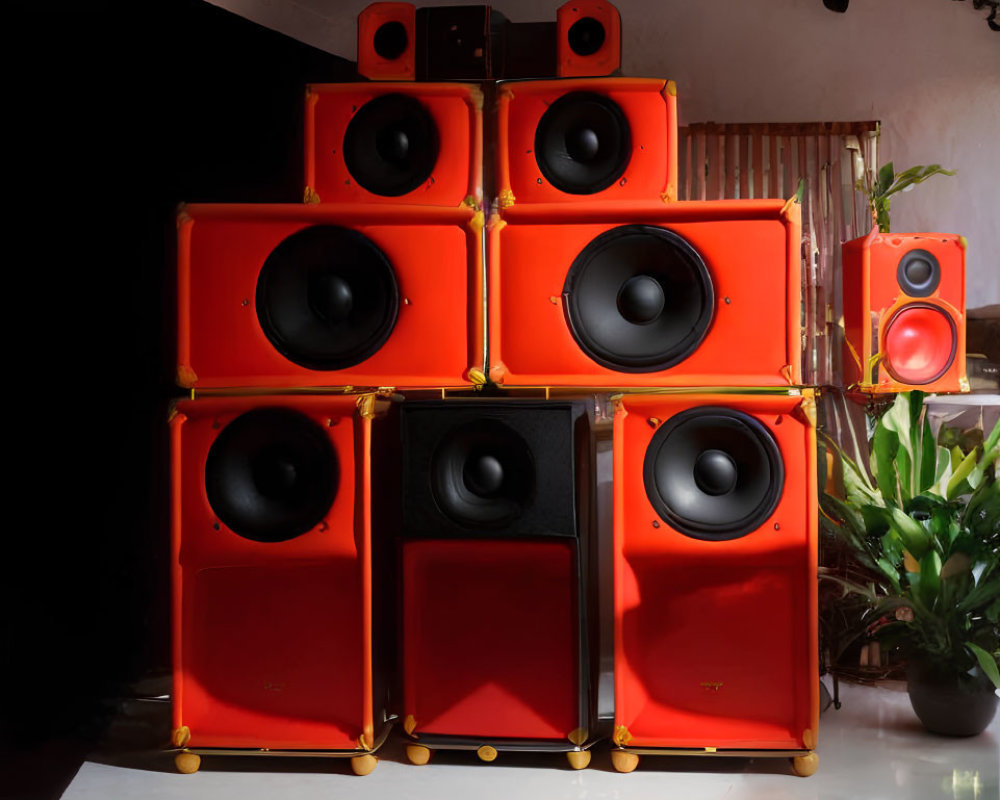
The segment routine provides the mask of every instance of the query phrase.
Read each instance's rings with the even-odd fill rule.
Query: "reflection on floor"
[[[147,704],[117,721],[107,746],[87,759],[63,796],[67,800],[103,800],[138,797],[189,800],[235,796],[243,800],[292,796],[299,798],[462,798],[518,800],[570,798],[665,798],[727,798],[854,800],[911,799],[996,800],[1000,795],[1000,715],[982,735],[969,739],[952,739],[925,733],[913,713],[903,686],[865,687],[841,684],[841,710],[828,709],[821,718],[818,773],[809,779],[792,776],[786,759],[670,758],[644,757],[634,774],[613,773],[606,745],[597,748],[589,770],[572,772],[562,756],[502,754],[493,764],[481,764],[473,753],[436,753],[429,766],[417,767],[406,763],[398,737],[381,750],[379,767],[364,779],[351,774],[346,761],[263,758],[206,758],[197,775],[176,775],[170,755],[157,749],[166,736],[169,715],[166,703]]]

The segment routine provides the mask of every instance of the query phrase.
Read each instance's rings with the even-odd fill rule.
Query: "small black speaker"
[[[940,264],[935,256],[926,250],[918,249],[909,250],[900,260],[897,269],[897,281],[900,287],[908,296],[921,298],[927,297],[934,293],[940,284],[941,276]]]
[[[412,401],[401,406],[403,515],[402,522],[405,534],[419,536],[577,536],[577,478],[589,463],[585,456],[589,432],[583,404],[574,403],[507,400]]]
[[[534,148],[537,164],[544,177],[555,187],[567,193],[585,195],[602,191],[620,179],[628,166],[632,147],[630,125],[621,107],[608,97],[592,92],[570,92],[552,103],[540,119],[536,132]]]
[[[348,170],[356,182],[373,194],[396,197],[411,192],[428,180],[434,170],[439,154],[439,134],[432,115],[420,101],[411,96],[395,93],[380,96],[363,105],[352,118],[346,129],[343,145],[343,156]]]
[[[563,290],[569,327],[578,344],[596,362],[608,368],[626,372],[649,372],[667,369],[691,355],[707,334],[713,318],[714,294],[712,279],[703,259],[685,239],[668,229],[645,225],[626,225],[609,230],[592,241],[579,254],[569,269]]]
[[[741,537],[759,528],[777,506],[784,483],[784,469],[781,454],[773,437],[762,424],[746,413],[719,407],[698,407],[680,413],[667,420],[656,432],[647,449],[643,466],[643,477],[646,494],[657,514],[673,528],[693,538],[709,540],[727,540]]]
[[[292,362],[311,369],[324,370],[343,369],[360,363],[378,351],[391,335],[398,315],[400,300],[397,278],[388,258],[372,241],[357,231],[332,225],[315,225],[299,231],[282,241],[268,256],[259,274],[256,296],[257,315],[264,333],[278,351]]]
[[[221,521],[241,537],[260,542],[280,542],[290,540],[312,529],[329,510],[336,495],[339,473],[337,457],[326,433],[304,414],[287,408],[265,408],[249,411],[236,418],[221,431],[210,448],[205,469],[205,487],[210,506]]]

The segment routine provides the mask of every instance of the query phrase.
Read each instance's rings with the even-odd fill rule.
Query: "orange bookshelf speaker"
[[[416,42],[415,29],[416,10],[414,4],[399,2],[376,2],[365,8],[358,16],[358,41],[357,50],[359,74],[373,80],[414,80],[416,76],[415,63]]]
[[[305,132],[306,201],[329,203],[388,203],[454,207],[465,205],[480,207],[482,196],[482,91],[475,85],[455,83],[373,83],[315,84],[307,88]]]
[[[470,208],[394,207],[354,205],[188,205],[178,215],[178,381],[182,386],[202,389],[347,387],[443,387],[469,385],[469,369],[482,370],[482,320],[481,215]]]
[[[598,78],[569,80],[504,82],[498,88],[498,196],[501,209],[516,204],[553,203],[574,203],[590,205],[612,201],[666,199],[677,199],[677,127],[675,86],[672,81],[634,78]]]
[[[565,205],[515,206],[491,221],[488,235],[490,310],[490,378],[511,386],[633,387],[640,386],[787,386],[800,384],[801,338],[800,305],[801,290],[799,205],[765,200],[728,201],[644,203],[580,207]]]
[[[616,7],[610,3],[599,0],[586,0],[579,2],[571,0],[560,7],[557,12],[557,43],[558,73],[560,77],[607,76],[621,68],[621,26],[620,15]]]
[[[818,711],[816,447],[813,398],[808,389],[805,395],[627,395],[619,401],[614,420],[615,721],[616,767],[634,769],[637,754],[663,752],[789,755],[801,773],[814,766]]]
[[[402,405],[402,657],[404,729],[414,738],[407,751],[414,762],[425,763],[432,749],[475,749],[488,761],[504,750],[545,750],[568,753],[571,765],[580,769],[589,761],[591,702],[587,617],[587,504],[590,469],[589,429],[583,403],[485,399],[466,401],[411,402]]]
[[[845,342],[843,361],[844,382],[867,392],[898,392],[916,389],[928,392],[961,392],[969,389],[966,371],[965,272],[966,244],[964,237],[953,234],[921,233],[880,233],[876,230],[867,236],[843,244],[843,299]]]
[[[385,683],[380,666],[391,656],[377,649],[382,638],[373,634],[373,621],[379,617],[372,591],[374,552],[371,532],[371,417],[357,410],[358,398],[337,396],[205,398],[180,402],[171,421],[172,459],[173,706],[174,745],[186,748],[177,759],[182,771],[191,771],[194,754],[272,751],[350,755],[359,772],[375,766],[371,753],[384,739]]]

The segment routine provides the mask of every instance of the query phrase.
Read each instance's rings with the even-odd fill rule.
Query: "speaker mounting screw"
[[[542,182],[542,178],[537,178],[536,181],[538,185],[542,185],[543,181]]]
[[[647,419],[647,423],[653,428],[657,428],[660,424],[660,419],[655,417],[651,417]]]
[[[221,527],[218,521],[217,521],[213,523],[213,529],[217,531],[221,530]]]
[[[728,305],[729,304],[731,304],[731,300],[728,296],[724,298],[724,302]]]
[[[248,298],[244,298],[241,302],[241,307],[245,307],[249,306],[249,300]]]
[[[623,187],[627,184],[627,179],[624,177],[622,177],[619,182],[619,186]]]
[[[773,527],[776,531],[780,530],[780,524],[776,522]]]
[[[653,520],[652,523],[652,527],[656,529],[660,528],[660,524],[658,520]]]

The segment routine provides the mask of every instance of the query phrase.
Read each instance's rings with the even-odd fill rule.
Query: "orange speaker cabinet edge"
[[[469,207],[367,206],[358,204],[274,205],[189,204],[178,214],[178,383],[185,388],[216,389],[250,388],[269,389],[378,387],[417,388],[469,386],[484,367],[483,342],[482,213]],[[278,248],[298,234],[328,228],[340,229],[389,266],[397,287],[396,313],[379,346],[363,359],[316,364],[303,359],[299,350],[277,349],[288,344],[265,327],[261,315],[260,277]]]
[[[515,206],[491,218],[487,239],[490,378],[507,386],[604,387],[678,386],[787,387],[801,384],[801,295],[800,206],[774,199],[627,203],[580,206],[553,203],[535,206]],[[666,367],[625,368],[588,353],[570,322],[569,276],[575,264],[604,238],[632,231],[668,238],[672,248],[678,241],[705,279],[703,337]],[[608,297],[609,313],[614,314],[615,297]]]
[[[651,78],[593,78],[579,79],[502,82],[499,87],[497,104],[498,118],[498,204],[501,210],[517,204],[561,202],[587,204],[624,200],[677,199],[678,166],[676,85],[673,81]],[[595,189],[576,187],[567,192],[556,185],[544,159],[539,160],[538,146],[544,138],[544,119],[558,120],[559,106],[550,112],[556,102],[571,95],[581,93],[599,98],[600,121],[624,148],[621,163],[608,165]]]
[[[306,88],[305,119],[305,202],[433,205],[447,207],[464,205],[480,208],[482,201],[483,126],[482,119],[483,93],[478,85],[457,83],[365,82],[337,84],[312,84]],[[385,148],[404,147],[406,158],[380,152]],[[425,159],[413,155],[416,147],[429,151]],[[399,163],[412,166],[403,171]],[[401,140],[399,129],[408,135]]]
[[[939,233],[881,233],[877,231],[843,244],[844,381],[865,393],[893,393],[917,389],[927,392],[968,392],[969,386],[966,369],[966,302],[965,289],[966,239],[960,235]],[[908,270],[916,280],[906,277]]]
[[[373,687],[370,469],[371,420],[356,411],[357,398],[329,396],[267,397],[201,398],[178,403],[171,419],[171,566],[172,594],[173,730],[190,729],[188,748],[315,749],[352,754],[374,748],[381,738],[375,724]],[[211,448],[227,425],[249,413],[279,409],[306,418],[329,441],[338,462],[338,491],[331,507],[311,530],[285,541],[261,542],[237,534],[217,517],[206,492],[205,471]],[[309,659],[288,658],[281,653],[290,646],[308,649]],[[277,606],[267,591],[282,589]],[[324,626],[326,636],[317,636],[316,625]]]
[[[807,750],[814,749],[819,725],[818,644],[818,530],[814,393],[805,389],[801,395],[628,395],[618,400],[614,421],[613,489],[616,743],[627,747]],[[714,541],[682,535],[653,508],[644,485],[644,460],[657,431],[682,415],[711,408],[734,412],[751,418],[775,443],[784,465],[784,482],[772,513],[754,530],[737,538]],[[722,628],[745,645],[735,652]]]

